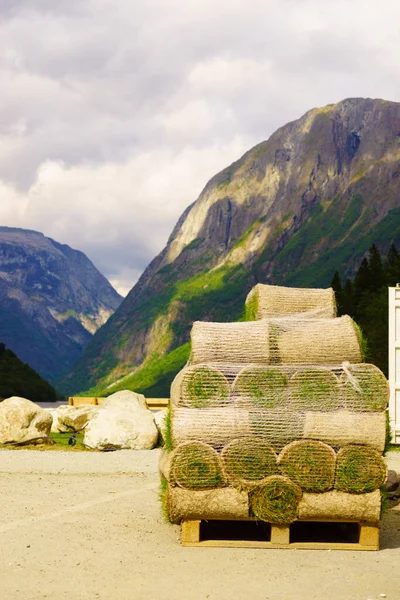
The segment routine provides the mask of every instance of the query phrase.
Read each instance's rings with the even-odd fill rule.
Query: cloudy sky
[[[300,117],[306,110],[350,97],[378,97],[400,102],[400,2],[394,0],[155,0],[0,0],[0,224],[34,229],[86,253],[122,294],[128,291],[151,259],[162,249],[176,221],[185,208],[196,199],[209,178],[288,121]]]

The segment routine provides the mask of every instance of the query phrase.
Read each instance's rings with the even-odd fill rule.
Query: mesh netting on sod
[[[284,403],[287,384],[287,376],[281,369],[254,365],[249,365],[240,370],[233,384],[233,393],[245,400],[258,406],[265,408],[274,408]]]
[[[200,409],[175,407],[172,408],[172,440],[173,448],[186,441],[201,441],[210,445],[217,449],[221,449],[224,445],[236,437],[244,436],[250,434],[249,411],[243,408],[227,405],[229,406],[209,409],[207,408]]]
[[[246,320],[253,320],[278,317],[284,315],[301,314],[303,318],[332,318],[336,316],[336,304],[334,292],[332,288],[324,289],[291,288],[279,286],[261,284],[257,284],[249,293],[246,299]]]
[[[278,473],[277,462],[277,456],[272,447],[266,442],[260,439],[253,437],[236,439],[227,444],[222,451],[221,456],[223,469],[227,479],[232,486],[245,489],[261,483],[266,477]]]
[[[332,490],[319,494],[304,493],[299,505],[298,514],[299,519],[305,520],[310,519],[319,519],[323,520],[327,518],[345,520],[345,519],[371,522],[375,522],[379,521],[381,509],[381,494],[379,489],[373,492],[356,495]]]
[[[389,385],[384,375],[375,365],[369,364],[359,364],[355,365],[349,365],[348,371],[341,374],[340,381],[342,389],[342,395],[344,407],[356,411],[384,411],[387,406],[389,398]]]
[[[221,486],[225,484],[222,472],[220,458],[217,452],[210,446],[201,442],[188,442],[182,444],[175,449],[172,455],[171,461],[170,478],[171,483],[175,484],[181,487],[191,489],[204,489]]]
[[[335,471],[336,455],[333,449],[323,442],[315,441],[300,440],[291,443],[283,449],[278,458],[278,464],[281,472],[289,477],[294,481],[305,491],[317,493],[323,492],[333,488],[335,477]]]
[[[287,477],[276,475],[268,478],[262,486],[255,488],[249,493],[250,508],[253,515],[263,521],[280,524],[288,524],[292,522],[296,519],[299,502],[302,496],[302,492],[301,488]]]
[[[387,467],[383,458],[380,453],[366,446],[351,445],[343,448],[338,452],[337,457],[335,485],[335,490],[357,494],[361,494],[371,492],[379,488],[385,483],[387,476]]]
[[[305,417],[305,413],[301,412],[294,412],[284,407],[279,409],[271,410],[254,409],[249,411],[249,419],[250,429],[253,434],[261,437],[270,443],[273,447],[275,451],[279,451],[289,443],[303,436]]]
[[[246,519],[249,515],[249,502],[247,493],[231,487],[225,487],[217,489],[205,490],[198,490],[194,491],[169,485],[167,489],[167,508],[170,520],[174,523],[178,523],[183,519]]]
[[[291,317],[236,323],[225,323],[195,322],[191,334],[192,353],[190,359],[190,364],[212,363],[261,364],[294,364],[339,365],[344,361],[360,363],[362,359],[361,341],[356,324],[349,316],[327,319],[308,319]]]
[[[229,400],[230,386],[227,380],[220,370],[214,367],[206,365],[199,365],[184,368],[176,377],[171,386],[171,403],[176,406],[185,406],[197,408],[208,408],[223,405]]]
[[[337,318],[329,319],[302,319],[291,317],[271,320],[271,327],[273,324],[277,331],[276,336],[276,362],[287,364],[332,365],[340,365],[344,360],[353,363],[362,363],[362,353],[361,342],[357,326],[348,315]]]
[[[385,412],[371,412],[367,413],[355,412],[351,412],[347,410],[341,410],[337,411],[324,412],[316,411],[309,411],[305,413],[304,432],[301,437],[322,441],[336,448],[352,444],[360,444],[369,446],[380,452],[384,452],[386,436],[386,416]]]
[[[289,380],[289,388],[290,406],[292,410],[319,410],[323,411],[336,410],[340,407],[340,391],[338,379],[333,371],[319,367],[298,370]]]
[[[209,363],[237,363],[241,364],[254,363],[269,364],[269,331],[270,327],[268,321],[228,323],[207,322],[195,321],[191,331],[191,353],[190,364]]]

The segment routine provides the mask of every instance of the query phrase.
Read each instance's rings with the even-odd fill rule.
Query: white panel
[[[400,340],[400,306],[397,305],[397,301],[396,303],[395,308],[395,340],[398,341]]]
[[[389,329],[388,333],[389,343],[389,379],[390,389],[389,412],[390,422],[392,434],[392,442],[400,445],[400,287],[389,288]]]
[[[394,349],[395,355],[395,376],[394,380],[397,384],[398,383],[400,382],[400,348],[395,347],[397,348]]]

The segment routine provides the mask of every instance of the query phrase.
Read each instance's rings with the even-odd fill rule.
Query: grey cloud
[[[0,59],[0,177],[10,188],[2,203],[6,207],[16,189],[23,207],[25,194],[33,207],[21,215],[19,226],[40,226],[85,250],[108,275],[118,279],[118,272],[139,272],[162,247],[181,211],[191,203],[206,182],[199,178],[212,175],[252,145],[268,137],[277,128],[315,106],[334,102],[349,96],[368,96],[399,100],[400,88],[397,29],[400,7],[394,0],[385,2],[385,13],[371,0],[333,0],[327,4],[317,0],[167,0],[147,0],[141,3],[123,0],[0,0],[0,37],[3,50]],[[102,246],[95,243],[96,233],[104,235],[108,218],[105,202],[116,206],[111,225],[117,232]],[[41,167],[48,162],[62,161],[63,167],[40,180]],[[96,216],[96,198],[103,192],[99,179],[108,194]],[[92,229],[92,235],[84,236],[77,219]],[[152,226],[144,214],[148,205],[154,209]],[[54,214],[46,203],[58,204],[60,215]],[[185,177],[189,168],[197,169],[197,177]],[[113,189],[111,172],[115,165],[118,171]],[[75,194],[82,198],[78,206],[72,201]],[[37,198],[37,214],[31,199]]]

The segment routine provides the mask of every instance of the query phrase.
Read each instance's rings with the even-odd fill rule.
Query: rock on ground
[[[48,437],[52,424],[52,417],[50,413],[29,400],[21,397],[13,396],[0,403],[0,444],[25,444],[30,442]]]
[[[163,409],[159,411],[157,411],[154,415],[154,417],[155,423],[159,432],[159,436],[162,441],[165,441],[164,435],[164,431],[166,427],[166,423],[165,420],[167,416],[168,412],[168,409]]]
[[[62,433],[73,432],[78,432],[82,430],[94,415],[98,412],[99,408],[98,406],[90,405],[84,405],[77,407],[71,406],[59,407],[57,410],[58,431]]]
[[[158,442],[158,431],[154,421],[154,414],[147,408],[145,396],[127,390],[113,394],[106,399],[88,424],[85,430],[84,444],[88,447],[100,450],[133,449],[152,449]]]

